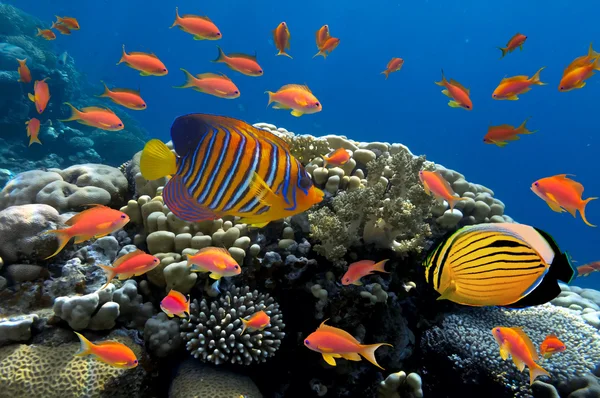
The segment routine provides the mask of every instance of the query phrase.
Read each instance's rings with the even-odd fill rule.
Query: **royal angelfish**
[[[193,222],[216,219],[228,215],[241,217],[240,222],[262,227],[271,221],[303,212],[323,199],[323,192],[314,186],[311,178],[299,161],[291,155],[288,144],[280,138],[267,131],[256,128],[242,121],[226,117],[202,114],[191,114],[176,118],[171,128],[171,137],[176,155],[160,140],[153,139],[147,143],[142,153],[140,163],[141,172],[145,179],[153,180],[170,175],[172,176],[163,191],[163,199],[169,210],[181,219]]]
[[[557,297],[561,291],[557,280],[569,283],[577,274],[567,254],[562,253],[552,237],[545,232],[530,226],[514,223],[490,223],[463,227],[444,239],[428,256],[424,263],[426,280],[441,296],[437,299],[446,299],[460,304],[472,306],[503,306],[517,308],[543,304]]]

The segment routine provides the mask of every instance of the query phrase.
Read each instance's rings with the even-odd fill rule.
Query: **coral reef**
[[[378,398],[422,398],[423,396],[421,377],[416,373],[411,373],[407,375],[403,370],[399,372],[390,374],[385,380],[380,383],[378,394]]]

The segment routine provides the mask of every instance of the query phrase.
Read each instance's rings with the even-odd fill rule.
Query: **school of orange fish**
[[[303,341],[306,347],[321,354],[326,363],[335,366],[336,357],[358,362],[363,357],[381,369],[375,358],[375,350],[387,343],[363,345],[344,330],[327,325],[323,323]],[[129,221],[127,214],[102,206],[96,206],[80,213],[67,221],[67,229],[46,231],[56,236],[59,242],[58,249],[49,258],[59,253],[72,238],[78,243],[107,235],[124,227]],[[531,190],[555,212],[568,212],[575,216],[578,210],[585,224],[592,226],[585,217],[585,206],[592,198],[582,199],[583,186],[564,174],[540,179],[532,184]],[[498,327],[492,329],[493,336],[499,344],[501,357],[506,360],[510,354],[520,372],[528,365],[531,384],[538,375],[549,375],[537,362],[540,358],[529,337],[518,327]],[[275,92],[268,91],[268,104],[275,103],[273,108],[291,110],[291,114],[297,117],[321,111],[323,107],[307,86],[288,83]],[[226,249],[215,247],[207,247],[187,259],[191,272],[209,273],[209,277],[218,281],[221,277],[232,277],[240,274],[242,270]],[[95,345],[77,332],[82,347],[76,355],[91,355],[101,361],[117,367],[130,368],[138,366],[138,360],[130,349],[121,343],[106,341]],[[190,88],[203,93],[226,99],[238,98],[241,92],[226,74],[204,73],[193,75],[182,68],[187,81],[177,88]],[[142,275],[159,265],[159,259],[139,249],[120,258],[111,266],[101,266],[107,277],[106,287],[115,277],[122,280]],[[582,88],[599,67],[600,56],[590,45],[588,54],[577,58],[565,69],[558,88],[562,92]],[[108,131],[118,131],[124,128],[123,122],[109,108],[87,107],[80,110],[67,103],[72,113],[66,121],[74,121]],[[193,36],[194,40],[217,40],[223,37],[216,25],[206,16],[190,15],[180,16],[176,7],[176,17],[171,27],[177,27]],[[540,79],[541,67],[532,77],[518,76],[504,78],[491,96],[497,100],[516,100],[535,85],[546,85]],[[139,71],[141,76],[165,76],[169,71],[156,55],[142,52],[126,52],[123,45],[122,57],[119,62]],[[419,177],[427,194],[448,202],[452,212],[456,202],[468,199],[457,196],[450,185],[439,172],[421,171]],[[263,71],[254,55],[235,53],[226,54],[218,45],[218,56],[213,62],[225,64],[234,71],[253,77],[263,76]],[[364,260],[352,263],[341,279],[341,285],[361,285],[361,279],[376,272],[389,273],[385,269],[387,259],[379,262]],[[485,143],[504,147],[510,141],[519,140],[519,135],[535,133],[526,128],[527,120],[517,127],[509,125],[491,126],[483,139]],[[442,70],[442,80],[434,83],[445,88],[442,93],[450,98],[448,106],[470,110],[474,109],[469,90],[453,79],[447,80]],[[147,106],[138,91],[122,88],[110,89],[105,85],[105,92],[98,96],[108,98],[117,104],[133,110],[145,110]],[[190,297],[172,289],[159,305],[169,317],[189,317]],[[71,17],[58,17],[50,29],[38,29],[38,35],[47,40],[55,40],[54,28],[65,36],[80,28],[76,19]],[[340,43],[340,38],[331,37],[328,24],[316,31],[317,56],[328,57]],[[34,93],[28,95],[39,114],[43,113],[50,98],[49,89],[45,79],[34,82]],[[287,52],[290,48],[290,30],[284,21],[273,30],[273,39],[279,55],[291,57]],[[270,324],[269,314],[259,310],[248,319],[241,319],[243,327],[242,333],[260,331]],[[565,345],[555,335],[548,335],[540,346],[540,354],[545,358],[565,350]],[[323,155],[324,166],[341,166],[351,158],[346,149],[340,148],[327,156]],[[35,117],[26,122],[29,145],[40,142],[38,138],[41,122]],[[522,50],[527,37],[518,33],[501,49],[503,57],[518,48]],[[387,80],[390,74],[401,70],[404,62],[403,58],[392,58],[383,73]],[[25,60],[18,60],[20,81],[28,84],[32,79]],[[579,276],[588,276],[591,272],[600,272],[600,261],[578,267]],[[155,152],[163,151],[163,158],[170,158],[170,151],[156,145],[150,148]]]

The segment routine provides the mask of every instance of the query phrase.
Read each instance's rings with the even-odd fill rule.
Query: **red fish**
[[[509,53],[513,52],[516,48],[520,48],[521,52],[523,49],[523,45],[527,38],[527,36],[517,33],[509,40],[506,46],[507,47],[501,48],[503,47],[498,47],[502,52],[502,58],[508,53]]]
[[[375,263],[375,261],[369,260],[362,260],[351,264],[346,272],[343,276],[341,281],[343,285],[353,284],[358,286],[362,286],[361,278],[365,276],[373,274],[376,270],[377,272],[390,273],[385,270],[385,265],[389,259],[386,259],[379,262]]]
[[[104,206],[98,205],[97,206],[87,209],[72,217],[66,222],[67,228],[46,231],[42,234],[55,234],[58,240],[58,247],[56,251],[45,259],[51,258],[56,255],[64,248],[71,238],[75,237],[75,244],[81,243],[90,239],[103,237],[122,228],[129,222],[129,217],[124,213]]]
[[[228,67],[245,75],[255,77],[263,75],[263,71],[259,64],[258,64],[256,56],[238,53],[233,53],[226,55],[221,48],[217,46],[219,53],[218,57],[212,62],[219,63],[225,63]]]
[[[285,22],[281,22],[273,32],[273,39],[276,47],[279,51],[277,55],[284,55],[290,58],[293,58],[285,51],[290,49],[290,41],[291,35],[288,28],[287,24]]]
[[[591,273],[596,272],[600,272],[600,261],[595,261],[597,262],[593,262],[577,267],[578,275],[580,277],[586,277],[590,275]]]
[[[519,140],[519,134],[532,134],[538,131],[530,131],[526,128],[526,124],[529,118],[528,117],[519,127],[515,127],[511,125],[505,124],[497,126],[490,126],[487,133],[484,137],[483,141],[487,144],[493,144],[499,147],[503,147],[507,145],[508,141],[512,141]]]
[[[38,136],[40,129],[40,121],[36,118],[32,118],[26,122],[27,128],[27,136],[30,137],[29,146],[30,146],[34,143],[42,144],[39,139]]]
[[[35,103],[36,109],[39,114],[42,114],[46,108],[50,98],[49,88],[46,82],[49,78],[46,78],[40,81],[35,81],[34,86],[34,94],[29,93],[28,97],[31,101]]]
[[[200,16],[188,14],[180,17],[178,13],[178,7],[176,7],[176,18],[171,28],[177,26],[182,30],[193,35],[194,40],[217,40],[222,38],[222,34],[214,23],[206,16]]]
[[[138,365],[138,361],[134,352],[128,347],[120,342],[112,341],[103,341],[96,344],[92,343],[82,335],[76,332],[73,332],[79,337],[81,345],[80,349],[74,356],[86,356],[90,355],[98,360],[114,367],[129,369],[134,368]]]
[[[56,22],[64,25],[71,30],[79,30],[80,28],[79,22],[78,22],[76,18],[70,17],[62,17],[56,16],[57,20]]]
[[[224,74],[205,73],[196,75],[196,78],[185,69],[181,69],[185,74],[187,79],[185,84],[181,86],[177,86],[174,88],[192,88],[196,91],[216,96],[216,97],[228,99],[234,99],[240,97],[240,92],[236,85]]]
[[[124,124],[116,114],[111,110],[107,108],[93,107],[86,107],[79,110],[69,103],[64,103],[71,108],[71,116],[67,119],[63,119],[60,121],[76,121],[81,124],[94,127],[108,131],[119,131],[124,128]]]
[[[247,330],[251,332],[259,330],[262,330],[270,324],[270,317],[262,310],[255,313],[247,320],[240,318],[243,324],[243,328],[240,336]]]
[[[38,32],[36,36],[40,36],[46,40],[54,40],[56,39],[56,35],[55,34],[52,30],[48,29],[45,29],[43,30],[39,28],[37,28]]]
[[[386,81],[389,76],[389,74],[395,72],[400,71],[403,65],[404,61],[402,58],[392,58],[388,63],[385,71],[384,71],[380,73],[385,74],[386,79]]]
[[[493,91],[492,97],[497,100],[518,100],[518,95],[525,93],[531,90],[531,86],[536,85],[545,85],[547,84],[540,81],[540,72],[546,67],[541,67],[530,79],[528,76],[522,75],[502,79],[498,87]]]
[[[31,73],[27,65],[26,64],[26,59],[21,60],[17,59],[19,63],[18,72],[20,77],[19,82],[27,83],[31,82],[32,78],[31,77]]]
[[[194,255],[188,257],[188,266],[190,267],[190,271],[197,272],[209,273],[210,278],[218,280],[222,277],[229,277],[241,274],[241,268],[233,258],[227,249],[216,247],[207,247],[202,249],[201,249]]]
[[[111,266],[99,265],[105,271],[107,278],[107,282],[100,290],[108,286],[114,277],[118,276],[118,280],[125,280],[133,277],[142,275],[152,270],[160,264],[160,260],[156,257],[146,253],[141,250],[136,250],[125,255],[119,258]]]
[[[181,293],[175,290],[170,290],[167,296],[160,302],[160,307],[167,316],[171,318],[172,317],[177,316],[181,318],[184,318],[190,314],[190,300],[189,295],[186,297]]]
[[[550,334],[544,340],[540,345],[540,354],[545,358],[550,358],[554,353],[565,352],[566,348],[565,344],[560,340],[559,340],[557,336]]]
[[[103,83],[105,89],[103,93],[97,97],[103,97],[111,99],[115,103],[125,107],[129,109],[136,110],[143,110],[147,108],[147,106],[145,102],[142,98],[139,91],[131,89],[121,88],[115,88],[111,90]]]
[[[433,194],[437,198],[446,200],[448,203],[452,212],[456,202],[468,199],[455,196],[456,194],[450,185],[438,171],[431,171],[421,170],[419,173],[419,177],[424,187],[425,192],[429,195]]]
[[[340,39],[338,38],[330,37],[323,43],[322,47],[319,48],[319,52],[312,57],[314,58],[320,55],[324,57],[325,58],[337,47],[340,41]]]
[[[323,167],[325,167],[329,164],[335,166],[341,166],[347,163],[351,156],[345,148],[339,148],[327,156],[322,156],[324,160],[324,164]]]
[[[124,44],[122,49],[123,53],[121,58],[117,65],[124,63],[133,69],[140,71],[140,76],[163,76],[168,74],[168,71],[166,67],[155,54],[140,52],[132,52],[128,55],[125,51],[125,47]]]
[[[455,108],[462,108],[471,111],[473,106],[470,97],[470,90],[466,88],[456,81],[452,79],[448,82],[445,77],[442,69],[442,80],[434,83],[445,88],[442,92],[443,94],[451,98],[451,99],[448,103],[449,106]]]
[[[329,29],[328,25],[323,25],[316,33],[316,45],[319,50],[330,36]]]

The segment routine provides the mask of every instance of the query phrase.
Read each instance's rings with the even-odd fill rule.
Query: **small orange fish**
[[[487,144],[493,144],[499,147],[503,147],[507,145],[508,141],[512,141],[519,140],[519,134],[532,134],[538,131],[530,131],[526,128],[526,124],[529,118],[527,118],[520,126],[515,128],[514,126],[506,124],[495,126],[490,126],[487,133],[484,137],[483,141]]]
[[[530,383],[532,385],[536,378],[543,375],[550,376],[548,372],[536,363],[539,359],[537,351],[529,338],[521,328],[515,327],[503,327],[497,326],[492,329],[492,333],[500,348],[500,355],[503,360],[506,360],[510,354],[515,365],[522,373],[526,364],[529,369]]]
[[[323,25],[316,33],[316,44],[318,49],[320,49],[326,41],[329,37],[330,39],[330,34],[328,25]]]
[[[523,49],[523,45],[527,38],[527,36],[517,33],[509,40],[506,46],[507,47],[501,48],[503,47],[498,47],[502,52],[502,58],[508,53],[509,53],[513,52],[516,48],[520,48],[521,52]]]
[[[70,17],[64,17],[54,16],[58,19],[57,20],[56,22],[66,26],[68,29],[73,30],[79,30],[80,26],[76,18]]]
[[[30,146],[34,143],[42,144],[38,137],[40,129],[40,121],[36,118],[32,118],[26,122],[27,128],[27,136],[30,137],[29,146]]]
[[[319,112],[322,110],[322,105],[307,86],[295,84],[290,84],[282,86],[276,93],[268,91],[264,92],[269,95],[269,100],[267,106],[274,102],[277,104],[273,106],[273,109],[292,109],[291,114],[294,116],[299,117],[305,114],[311,114]]]
[[[115,88],[111,91],[103,82],[105,89],[103,93],[97,97],[105,97],[110,99],[117,104],[133,110],[144,110],[148,108],[145,102],[142,98],[139,91],[131,89],[121,88]]]
[[[276,46],[279,51],[276,55],[284,55],[290,58],[293,58],[285,51],[290,49],[290,40],[291,36],[287,25],[285,22],[281,22],[273,32],[273,40]]]
[[[140,71],[140,76],[163,76],[168,74],[168,71],[166,67],[155,54],[140,52],[132,52],[128,55],[125,50],[125,45],[123,45],[121,58],[117,65],[124,63],[133,69]]]
[[[240,337],[247,330],[251,332],[259,330],[262,330],[270,324],[270,317],[262,310],[255,313],[247,320],[240,318],[243,324],[243,328]]]
[[[577,267],[578,275],[580,277],[586,277],[590,275],[591,273],[596,272],[600,272],[600,261],[590,263]]]
[[[369,260],[363,260],[350,264],[348,269],[341,279],[342,285],[347,285],[351,284],[361,286],[363,282],[360,282],[360,279],[365,276],[373,274],[376,270],[377,272],[390,273],[385,270],[385,265],[389,259],[386,259],[379,262],[375,263],[375,261]]]
[[[71,116],[67,119],[62,119],[61,122],[70,121],[76,121],[81,124],[98,128],[103,130],[112,131],[118,131],[123,130],[124,126],[123,122],[120,119],[113,111],[107,108],[95,107],[86,107],[79,110],[69,103],[63,103],[71,108]]]
[[[229,277],[239,275],[241,272],[241,268],[233,258],[227,249],[216,247],[207,247],[199,250],[195,255],[188,256],[188,266],[192,272],[210,272],[209,277],[218,280],[222,277]]]
[[[351,156],[345,148],[337,148],[334,152],[327,156],[322,156],[324,161],[323,167],[326,167],[328,164],[336,167],[341,166],[347,163]]]
[[[181,293],[175,290],[170,290],[167,296],[160,302],[160,307],[167,316],[171,318],[175,316],[182,318],[184,318],[190,314],[190,299],[189,295],[186,297]]]
[[[66,222],[67,228],[56,230],[49,230],[42,233],[45,234],[55,234],[58,240],[58,249],[51,255],[44,259],[50,258],[56,255],[64,248],[71,238],[75,237],[75,244],[81,243],[90,239],[103,237],[124,227],[130,220],[126,214],[105,206],[97,205],[89,209],[83,211],[72,217]]]
[[[584,56],[577,57],[576,59],[571,62],[567,68],[565,68],[565,73],[567,69],[571,69],[575,67],[582,66],[589,64],[594,61],[594,59],[600,57],[600,53],[595,52],[593,49],[593,43],[590,43],[589,50],[588,48],[588,53]]]
[[[596,71],[600,70],[599,58],[594,58],[592,62],[584,64],[579,63],[575,63],[565,69],[558,88],[559,92],[567,92],[576,89],[580,89],[587,85],[585,81],[594,75]]]
[[[234,99],[240,97],[240,92],[236,85],[224,74],[205,73],[196,75],[196,78],[185,69],[181,69],[185,74],[187,79],[185,85],[173,87],[176,88],[192,88],[196,91],[227,99]]]
[[[238,53],[233,53],[226,55],[221,48],[217,46],[219,53],[218,57],[212,62],[219,63],[225,63],[228,67],[245,75],[255,77],[263,75],[263,71],[257,61],[256,56]]]
[[[28,97],[31,101],[35,103],[36,109],[39,114],[42,114],[46,108],[50,98],[49,88],[46,82],[49,78],[46,78],[40,81],[35,81],[34,86],[34,94],[29,93]]]
[[[536,85],[545,85],[547,84],[540,81],[540,72],[546,67],[541,67],[530,79],[528,76],[522,75],[502,79],[498,87],[493,91],[492,97],[497,100],[518,100],[518,95],[525,93],[531,90],[531,86]]]
[[[560,212],[568,211],[574,218],[578,209],[584,222],[584,223],[592,227],[596,227],[588,222],[585,216],[585,208],[587,203],[598,198],[593,196],[582,201],[582,196],[584,189],[583,185],[567,177],[568,173],[549,177],[543,178],[534,182],[530,189],[539,197],[544,200],[553,211]]]
[[[56,39],[56,35],[55,34],[52,30],[48,29],[45,29],[43,30],[39,28],[37,28],[38,32],[36,35],[36,36],[40,36],[46,40],[54,40]]]
[[[442,92],[443,94],[451,98],[451,99],[448,103],[449,106],[455,108],[461,108],[471,110],[473,106],[470,97],[470,90],[466,88],[456,81],[452,79],[448,82],[445,77],[442,69],[442,81],[434,83],[445,88]]]
[[[456,194],[450,185],[438,171],[431,171],[421,170],[419,173],[419,177],[424,186],[425,192],[429,195],[433,194],[436,198],[446,200],[448,203],[452,212],[456,202],[463,200],[467,200],[468,199],[455,196]]]
[[[544,340],[540,345],[540,354],[545,358],[550,358],[553,354],[562,352],[566,350],[565,344],[560,340],[559,340],[557,336],[550,334]]]
[[[59,31],[61,34],[65,35],[69,35],[71,34],[71,30],[65,25],[61,23],[53,22],[51,29],[55,29]]]
[[[80,333],[74,332],[80,340],[81,346],[79,351],[74,356],[86,356],[91,355],[96,359],[113,367],[129,369],[134,368],[138,365],[138,361],[134,352],[128,347],[120,342],[112,341],[103,341],[96,344],[92,343],[82,335]]]
[[[19,63],[18,72],[20,77],[19,82],[27,83],[31,82],[31,73],[27,65],[26,64],[26,59],[20,60],[22,59],[16,59]]]
[[[380,73],[385,74],[386,80],[388,79],[390,73],[400,71],[403,65],[404,61],[402,58],[392,58],[388,63],[385,71],[384,71]]]
[[[339,45],[340,39],[338,38],[330,37],[323,43],[322,47],[319,48],[319,52],[312,57],[314,58],[320,55],[324,57],[325,58]]]
[[[222,34],[214,23],[206,16],[200,16],[188,14],[180,17],[178,13],[178,7],[176,7],[176,18],[171,28],[177,26],[182,30],[193,35],[194,40],[218,40],[222,38]]]
[[[304,345],[311,350],[321,353],[325,361],[332,366],[336,366],[336,362],[334,358],[342,358],[353,361],[360,361],[362,356],[374,365],[384,370],[377,362],[375,356],[375,351],[382,346],[392,346],[391,344],[383,343],[367,345],[363,345],[351,335],[345,331],[341,329],[326,325],[324,321],[315,332],[311,333],[304,341]]]
[[[105,271],[107,278],[107,283],[99,290],[101,290],[108,286],[114,277],[117,276],[119,280],[125,280],[133,277],[142,275],[150,271],[160,264],[160,260],[156,257],[146,253],[141,250],[135,250],[115,260],[112,266],[99,265]]]

